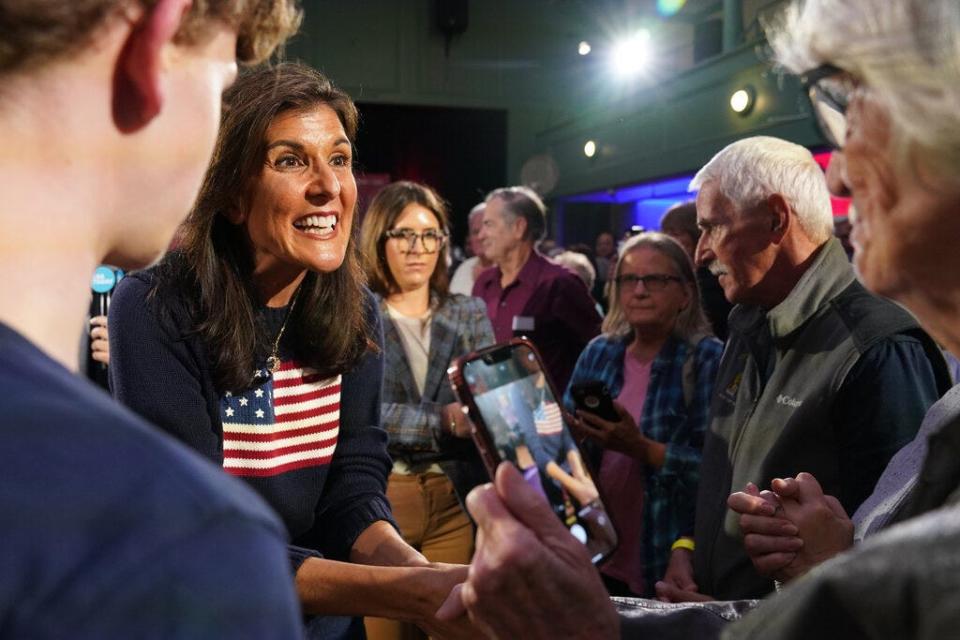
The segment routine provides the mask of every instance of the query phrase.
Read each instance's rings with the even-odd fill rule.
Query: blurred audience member
[[[727,340],[728,330],[727,326],[729,314],[733,306],[726,298],[717,278],[704,266],[699,266],[696,270],[702,307],[716,337],[723,341]],[[692,260],[695,260],[695,250],[701,234],[697,225],[696,206],[694,200],[675,205],[666,211],[660,221],[661,231],[675,239],[681,244]]]
[[[700,235],[700,230],[697,225],[696,206],[694,200],[674,205],[663,214],[660,221],[660,231],[676,240],[693,260]]]
[[[451,279],[449,289],[451,293],[468,296],[472,295],[473,286],[478,275],[484,270],[493,266],[492,262],[484,255],[479,236],[482,228],[485,203],[479,203],[469,212],[468,223],[469,229],[467,243],[469,251],[472,255],[459,264],[455,270]]]
[[[564,250],[563,247],[559,246],[555,240],[550,238],[544,238],[536,247],[539,253],[545,257],[552,258]]]
[[[588,448],[608,510],[617,527],[620,540],[618,548],[601,570],[611,595],[653,595],[653,584],[664,576],[671,545],[681,534],[692,530],[702,444],[709,417],[709,404],[723,345],[707,335],[708,327],[701,311],[692,262],[679,243],[660,233],[646,233],[632,237],[622,246],[616,267],[610,311],[603,324],[603,334],[591,341],[578,360],[570,384],[599,381],[608,387],[621,420],[611,423],[589,412],[577,411],[579,430],[590,438]],[[564,400],[568,410],[576,410],[569,386]]]
[[[610,304],[606,294],[610,275],[617,261],[617,243],[613,234],[609,232],[602,232],[596,237],[593,258],[596,268],[597,277],[595,284],[591,289],[591,293],[600,304],[604,310],[608,309]]]
[[[561,265],[579,277],[590,290],[596,279],[596,273],[594,267],[587,256],[581,253],[567,249],[551,257],[554,262]]]
[[[546,208],[538,195],[528,187],[508,187],[495,190],[487,196],[482,229],[480,236],[484,253],[497,266],[482,273],[475,284],[473,293],[485,301],[497,341],[504,342],[515,336],[526,335],[534,342],[543,358],[548,373],[557,388],[565,388],[577,359],[584,346],[599,333],[601,319],[585,286],[578,277],[559,265],[550,262],[535,249],[535,245],[544,235],[546,224]]]
[[[606,274],[617,260],[617,245],[613,234],[609,232],[601,232],[597,237],[595,241],[595,260],[597,264],[598,273]],[[605,281],[605,276],[599,279]]]
[[[564,267],[576,275],[582,280],[589,290],[592,290],[596,281],[596,271],[588,256],[578,251],[571,249],[558,253],[551,258],[554,262]],[[595,302],[594,305],[598,314],[603,315],[604,311],[599,302]]]
[[[834,235],[837,237],[849,259],[853,259],[854,249],[851,243],[850,236],[852,229],[852,222],[848,216],[839,216],[834,218]],[[851,206],[850,215],[855,215]]]

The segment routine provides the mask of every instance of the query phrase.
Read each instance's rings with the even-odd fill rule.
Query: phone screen
[[[615,548],[617,537],[591,475],[563,418],[563,414],[535,352],[525,344],[512,344],[489,351],[462,364],[463,377],[498,459],[508,460],[519,468],[528,484],[544,497],[557,515],[575,537],[586,545],[594,562],[598,562]]]

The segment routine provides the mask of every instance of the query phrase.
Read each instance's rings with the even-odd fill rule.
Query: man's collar
[[[536,280],[547,261],[536,249],[532,249],[525,263],[518,273],[516,281],[526,283],[533,282]]]
[[[512,287],[520,283],[532,283],[536,281],[544,265],[547,261],[537,250],[532,248],[526,260],[512,282],[503,288]],[[499,265],[496,266],[496,278],[499,283],[502,278],[502,271]]]
[[[816,257],[784,300],[767,312],[755,306],[738,305],[730,315],[730,327],[740,333],[749,333],[756,329],[755,325],[765,319],[769,324],[770,332],[775,339],[785,337],[800,328],[820,310],[825,302],[835,297],[855,280],[855,274],[839,241],[831,237],[818,251]]]

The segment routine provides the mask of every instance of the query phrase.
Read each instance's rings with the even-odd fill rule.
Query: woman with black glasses
[[[602,335],[591,341],[579,358],[564,401],[569,410],[574,410],[571,388],[578,383],[600,381],[608,387],[621,420],[612,423],[586,411],[577,411],[579,429],[586,435],[605,504],[619,530],[620,546],[600,570],[611,595],[653,595],[654,585],[665,573],[673,542],[684,532],[692,530],[701,449],[708,418],[709,401],[722,349],[721,343],[706,333],[708,327],[700,306],[697,285],[691,262],[680,243],[661,233],[643,233],[629,238],[621,249]]]
[[[385,367],[382,406],[382,423],[389,435],[389,451],[394,462],[386,491],[403,538],[432,562],[467,564],[472,557],[475,529],[461,503],[470,489],[488,478],[470,437],[470,425],[455,398],[446,373],[453,359],[494,342],[493,331],[482,300],[450,293],[445,250],[449,231],[446,205],[432,188],[412,182],[396,182],[385,187],[374,199],[366,212],[361,233],[361,248],[370,286],[376,292],[384,325],[384,349]],[[416,628],[393,621],[367,618],[368,635],[375,640],[424,637]]]

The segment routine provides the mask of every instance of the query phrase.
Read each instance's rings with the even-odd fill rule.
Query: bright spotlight
[[[611,64],[614,71],[618,76],[625,78],[633,76],[646,68],[650,60],[651,54],[651,39],[649,31],[642,29],[632,36],[616,44],[613,48],[611,58]]]
[[[657,9],[660,14],[666,17],[674,16],[686,4],[686,0],[657,0]]]
[[[730,106],[733,111],[744,116],[752,108],[754,100],[753,91],[751,87],[745,87],[734,92],[730,98]]]
[[[588,55],[592,49],[591,45],[586,41],[581,41],[578,46],[578,51],[579,55],[584,56]]]
[[[588,158],[592,158],[596,153],[596,143],[592,140],[588,140],[585,144],[583,149],[584,155]]]

